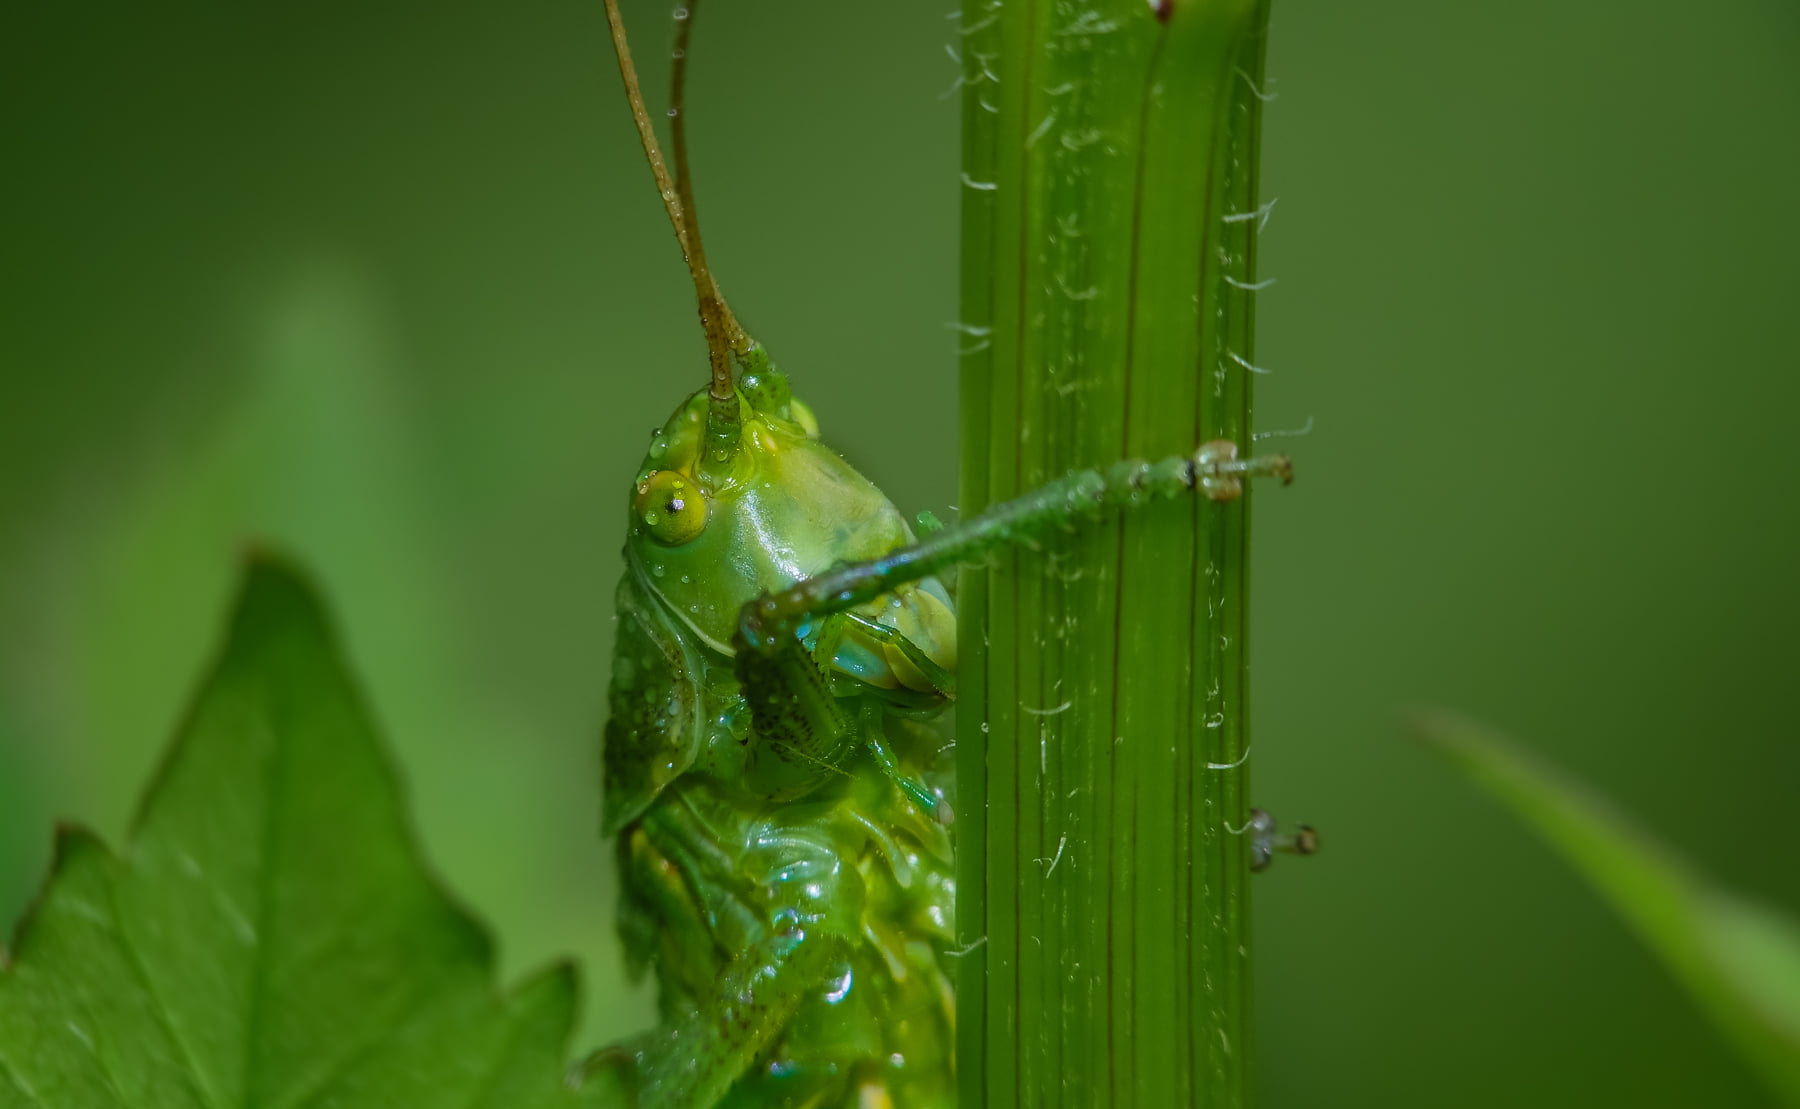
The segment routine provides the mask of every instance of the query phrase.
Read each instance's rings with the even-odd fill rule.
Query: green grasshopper
[[[651,170],[692,275],[709,352],[710,377],[654,436],[631,491],[604,755],[604,832],[617,837],[624,896],[619,927],[635,972],[654,967],[661,987],[661,1026],[596,1057],[595,1066],[616,1068],[641,1109],[778,1106],[932,1109],[954,1106],[954,999],[948,966],[955,898],[950,836],[955,791],[943,713],[954,698],[957,646],[954,601],[939,576],[985,553],[1135,505],[1194,492],[1219,501],[1238,496],[1245,475],[1292,477],[1286,457],[1240,459],[1232,442],[1205,443],[1192,457],[1123,462],[1076,473],[919,539],[881,491],[820,441],[817,420],[730,311],[704,260],[687,168],[680,111],[681,77],[693,2],[678,23],[672,178],[644,105],[616,1],[605,2],[627,96]],[[1274,848],[1272,824],[1256,826],[1258,859]]]

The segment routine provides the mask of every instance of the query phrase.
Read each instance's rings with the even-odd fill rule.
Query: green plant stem
[[[959,1065],[963,1106],[1243,1106],[1248,1100],[1249,1035],[1245,727],[1245,506],[1192,499],[1145,508],[1038,550],[1007,551],[961,576],[959,727]],[[1141,0],[1080,4],[1011,0],[964,10],[963,445],[963,514],[1076,469],[1116,459],[1187,454],[1207,439],[1232,439],[1248,454],[1251,345],[1260,77],[1268,5],[1251,0],[1170,0],[1161,14]]]

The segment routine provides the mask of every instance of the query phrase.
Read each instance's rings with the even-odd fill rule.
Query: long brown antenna
[[[693,25],[699,0],[688,0],[675,14],[675,38],[672,52],[670,113],[675,185],[687,226],[688,238],[712,287],[711,291],[720,306],[727,341],[740,356],[747,353],[754,344],[739,324],[713,278],[705,260],[704,247],[698,224],[697,206],[694,198],[685,137],[685,80]]]
[[[604,0],[610,31],[629,104],[648,163],[693,279],[701,318],[708,346],[711,381],[710,393],[718,416],[735,422],[735,401],[730,364],[731,342],[726,322],[730,318],[698,248],[697,230],[690,235],[691,219],[685,212],[680,192],[670,177],[652,127],[632,58],[617,0]],[[733,410],[728,417],[723,410],[728,402]]]

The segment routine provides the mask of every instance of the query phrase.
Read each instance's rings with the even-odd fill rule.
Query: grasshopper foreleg
[[[1276,476],[1286,484],[1292,481],[1291,461],[1283,454],[1240,460],[1235,443],[1219,440],[1203,444],[1192,456],[1157,461],[1125,460],[1100,468],[1075,472],[1013,499],[993,505],[972,519],[949,525],[880,558],[841,566],[750,602],[742,609],[734,642],[742,668],[746,655],[771,658],[784,653],[802,624],[853,608],[897,587],[976,560],[997,547],[1027,543],[1053,530],[1093,522],[1115,512],[1192,493],[1220,503],[1241,496],[1243,477]]]
[[[910,639],[897,629],[854,613],[838,613],[837,617],[854,626],[865,636],[897,651],[924,677],[934,691],[953,698],[955,690],[955,674],[941,665]]]
[[[795,636],[788,637],[777,651],[738,654],[738,670],[756,725],[746,769],[770,799],[798,798],[833,776],[845,774],[848,763],[860,747],[869,751],[885,775],[918,807],[941,823],[949,822],[948,802],[902,771],[884,736],[881,704],[867,700],[853,717],[831,691],[829,664],[846,634],[853,629],[880,643],[893,646],[944,694],[953,689],[954,677],[897,630],[851,614],[827,614],[810,649]]]

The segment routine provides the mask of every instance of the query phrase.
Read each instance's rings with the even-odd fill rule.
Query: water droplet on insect
[[[665,567],[661,564],[657,564],[652,567],[652,572],[655,577],[660,578],[664,577],[665,573]]]
[[[832,983],[825,995],[825,999],[828,1004],[834,1004],[842,1002],[851,992],[853,983],[853,970],[849,967],[845,967],[842,976]]]
[[[679,579],[682,584],[692,584],[692,579],[690,575],[684,574]]]

